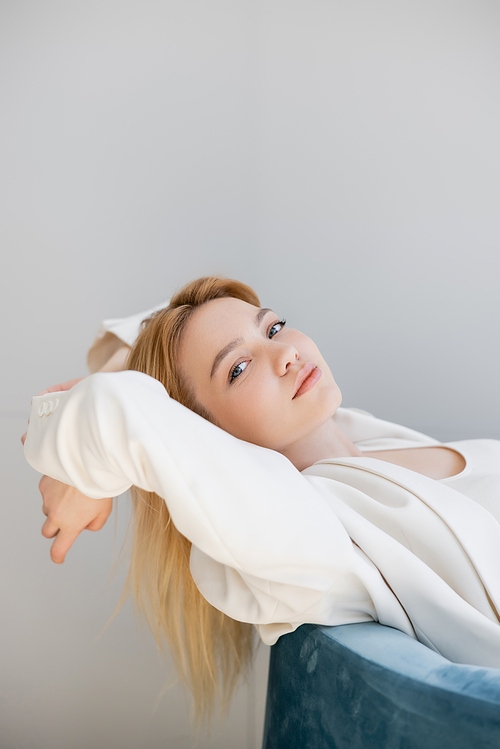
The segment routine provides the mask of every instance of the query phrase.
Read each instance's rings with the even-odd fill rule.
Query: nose
[[[290,368],[299,358],[299,354],[296,348],[288,343],[273,341],[273,345],[270,347],[273,353],[274,358],[273,362],[275,373],[281,376],[287,373]]]

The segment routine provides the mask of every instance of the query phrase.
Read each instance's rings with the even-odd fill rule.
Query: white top
[[[494,497],[500,497],[500,441],[484,440],[448,444],[463,454],[467,464],[461,475],[438,482],[399,466],[369,457],[369,450],[440,444],[432,438],[352,409],[339,409],[335,419],[367,457],[321,460],[300,474],[286,458],[275,452],[236,439],[169,398],[160,382],[138,372],[93,375],[66,392],[34,398],[25,452],[32,467],[76,487],[89,497],[105,497],[123,492],[133,484],[164,497],[177,527],[192,542],[191,569],[195,582],[209,602],[232,617],[255,624],[263,640],[269,644],[304,623],[338,624],[375,619],[404,631],[454,661],[500,668],[500,630],[497,613],[500,607],[500,520]]]
[[[356,443],[359,449],[365,452],[368,457],[370,451],[439,445],[453,449],[464,458],[465,466],[463,470],[454,476],[439,480],[439,482],[450,487],[463,494],[482,506],[491,513],[498,523],[500,523],[500,440],[488,439],[481,439],[457,441],[442,443],[429,437],[426,441],[418,443],[407,442],[401,439],[368,440]]]
[[[486,439],[471,440],[445,443],[446,445],[458,451],[466,461],[466,465],[463,471],[455,476],[441,481],[447,485],[464,494],[483,506],[500,524],[500,440]]]

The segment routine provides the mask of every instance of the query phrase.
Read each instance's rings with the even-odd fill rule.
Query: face
[[[326,363],[312,340],[298,331],[287,327],[272,310],[258,308],[235,298],[222,298],[207,302],[195,311],[187,324],[182,337],[179,354],[181,376],[193,392],[198,403],[211,413],[219,426],[240,439],[282,452],[290,445],[312,434],[333,415],[341,402],[341,394]]]

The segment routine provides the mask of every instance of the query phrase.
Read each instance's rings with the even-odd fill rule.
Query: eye
[[[269,329],[268,336],[270,339],[276,335],[277,333],[281,331],[286,324],[286,320],[284,319],[282,320],[277,322],[273,324],[273,326]]]
[[[229,380],[230,384],[245,370],[248,365],[248,361],[243,361],[236,365],[230,373]]]

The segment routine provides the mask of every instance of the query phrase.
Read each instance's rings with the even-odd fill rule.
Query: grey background
[[[0,745],[6,749],[184,748],[195,742],[181,689],[175,686],[156,703],[171,670],[163,665],[147,632],[139,630],[127,606],[98,638],[119,597],[125,566],[109,579],[128,523],[128,501],[120,497],[116,530],[112,518],[101,532],[81,537],[61,568],[49,562],[49,543],[39,535],[43,519],[36,475],[24,462],[19,437],[25,429],[31,395],[49,385],[85,373],[85,353],[102,318],[131,314],[166,298],[177,286],[201,274],[219,272],[253,284],[264,302],[317,340],[344,394],[344,405],[360,407],[446,440],[499,436],[499,134],[500,10],[497,3],[481,0],[457,2],[338,2],[318,0],[200,0],[43,2],[0,2],[0,233],[2,253],[2,383],[0,408],[3,512],[1,548],[2,644]],[[267,652],[261,648],[251,683],[240,692],[227,722],[216,720],[211,739],[202,733],[197,747],[258,748],[261,739]]]

